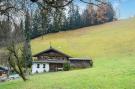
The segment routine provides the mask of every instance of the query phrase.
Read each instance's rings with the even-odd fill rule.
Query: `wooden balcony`
[[[68,61],[61,59],[43,59],[41,60],[41,59],[36,61],[32,61],[35,62],[38,63],[36,62],[42,63],[40,62],[45,63],[66,63]]]

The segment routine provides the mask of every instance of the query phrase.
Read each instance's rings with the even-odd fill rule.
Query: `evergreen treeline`
[[[29,23],[30,30],[30,34],[31,38],[33,38],[44,35],[44,34],[57,32],[62,31],[72,30],[75,29],[90,26],[104,23],[108,22],[113,21],[115,17],[115,13],[111,4],[111,3],[104,4],[100,4],[98,7],[93,5],[87,5],[85,9],[82,12],[79,7],[80,6],[74,5],[74,3],[72,3],[66,7],[62,8],[53,8],[48,6],[47,9],[41,9],[39,5],[33,13],[29,12],[28,14],[29,14],[31,18],[29,19],[30,25]],[[0,26],[1,24],[1,27],[5,26],[7,28],[5,25],[7,25],[7,21],[1,21]],[[7,34],[7,33],[0,32],[0,36],[3,36],[1,37],[2,39],[4,35],[2,34]],[[1,40],[0,38],[1,42],[0,46],[1,45],[3,40]],[[20,23],[20,27],[22,27],[21,25]],[[6,28],[5,31],[6,32]]]
[[[115,17],[115,13],[111,4],[112,3],[102,4],[98,5],[100,6],[87,5],[86,9],[81,12],[80,11],[79,6],[75,5],[73,4],[75,3],[71,3],[70,5],[64,8],[59,9],[55,8],[48,7],[47,10],[37,9],[32,15],[32,23],[31,38],[36,38],[34,37],[40,36],[44,34],[57,32],[62,31],[72,30],[75,29],[88,26],[100,24],[108,22],[113,21]]]

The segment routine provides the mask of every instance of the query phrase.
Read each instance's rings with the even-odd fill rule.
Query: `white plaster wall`
[[[44,72],[44,70],[47,72],[49,72],[49,64],[47,63],[33,63],[32,68],[32,72],[33,74],[37,72],[40,73]],[[37,64],[39,64],[39,68],[37,68]],[[45,68],[43,68],[43,64],[45,64]]]

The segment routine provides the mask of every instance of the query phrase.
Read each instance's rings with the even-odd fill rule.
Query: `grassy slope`
[[[33,54],[37,53],[49,47],[49,43],[51,40],[53,47],[54,47],[62,51],[64,51],[72,56],[77,57],[92,57],[94,61],[94,67],[92,68],[81,70],[77,70],[65,72],[50,73],[35,75],[31,76],[29,81],[26,82],[26,83],[21,80],[13,81],[5,83],[0,84],[0,89],[135,89],[135,34],[134,36],[135,30],[135,19],[129,19],[131,20],[126,20],[109,23],[102,25],[95,26],[91,27],[88,27],[72,31],[56,33],[57,34],[50,34],[46,36],[44,36],[44,39],[39,38],[32,40],[31,45],[32,43],[32,48]]]

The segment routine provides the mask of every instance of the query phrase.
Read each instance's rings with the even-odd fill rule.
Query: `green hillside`
[[[84,69],[80,70],[74,70],[65,72],[49,73],[39,74],[31,76],[29,81],[25,82],[21,81],[23,80],[17,80],[0,84],[0,89],[135,89],[135,34],[135,19],[131,19],[127,20],[122,20],[95,26],[83,28],[76,30],[45,35],[43,40],[41,37],[34,39],[31,41],[33,54],[37,53],[44,50],[48,48],[50,41],[54,48],[58,49],[74,57],[90,57],[94,60],[94,64],[93,68]]]
[[[126,20],[113,22],[102,25],[99,25],[91,27],[82,28],[77,30],[64,32],[60,32],[55,34],[51,34],[44,36],[44,40],[40,37],[31,41],[32,45],[33,54],[37,53],[48,48],[51,41],[52,46],[71,55],[71,56],[78,57],[91,57],[95,59],[99,57],[109,57],[126,56],[134,54],[135,50],[135,34],[134,36],[135,30],[135,19],[130,19],[132,20]]]

